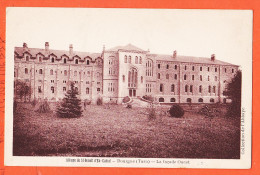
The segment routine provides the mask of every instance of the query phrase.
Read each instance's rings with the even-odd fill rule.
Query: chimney
[[[69,54],[72,55],[73,55],[73,45],[71,43],[69,46]]]
[[[215,59],[215,54],[212,54],[211,57],[211,61],[213,61],[214,63]]]
[[[49,51],[49,42],[45,42],[45,51]]]
[[[23,49],[24,51],[28,51],[28,48],[26,43],[23,43]]]
[[[173,58],[176,58],[177,56],[177,51],[175,49],[173,53]]]

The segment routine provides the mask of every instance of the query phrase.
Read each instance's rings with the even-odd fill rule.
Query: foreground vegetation
[[[17,106],[17,111],[14,116],[14,156],[103,156],[116,157],[148,157],[171,158],[215,158],[238,159],[240,152],[240,125],[238,120],[224,117],[223,115],[212,118],[208,118],[200,114],[194,112],[194,110],[186,111],[182,118],[176,118],[168,117],[165,113],[161,113],[153,120],[147,119],[147,109],[141,108],[136,108],[128,109],[119,105],[113,105],[108,108],[102,106],[92,105],[86,106],[81,118],[58,118],[54,112],[40,113],[32,110],[32,105],[28,103],[19,103]],[[55,109],[55,104],[51,104],[51,109]]]

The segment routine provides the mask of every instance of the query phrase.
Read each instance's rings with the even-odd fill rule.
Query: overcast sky
[[[39,48],[44,48],[44,43],[48,41],[51,49],[57,49],[68,50],[69,44],[73,44],[74,50],[92,52],[101,52],[104,45],[109,48],[130,43],[142,49],[147,50],[149,49],[151,53],[172,54],[175,49],[179,55],[207,57],[214,53],[217,59],[240,65],[251,59],[252,29],[252,11],[226,10],[190,10],[128,9],[104,9],[74,8],[7,8],[7,42],[11,43],[11,46],[22,46],[23,41],[27,43],[28,47]]]

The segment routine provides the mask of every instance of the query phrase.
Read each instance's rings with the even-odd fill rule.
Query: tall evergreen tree
[[[227,89],[225,93],[232,101],[229,107],[227,112],[227,116],[232,117],[240,117],[241,115],[241,92],[242,74],[240,70],[239,70],[229,84],[228,83]]]
[[[77,97],[78,93],[77,89],[74,87],[74,83],[71,83],[71,89],[67,91],[63,100],[59,106],[58,106],[56,111],[58,116],[64,118],[73,118],[80,117],[82,113],[81,104],[81,100]]]

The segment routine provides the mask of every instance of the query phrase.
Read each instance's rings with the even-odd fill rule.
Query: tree
[[[74,83],[71,83],[71,89],[67,91],[67,92],[60,105],[58,105],[56,112],[59,117],[66,118],[73,118],[80,117],[82,113],[81,104],[81,100],[77,97],[78,93],[77,89],[74,87]]]
[[[16,80],[15,83],[15,91],[16,95],[20,97],[21,101],[24,96],[24,101],[26,101],[26,97],[30,96],[29,97],[29,100],[32,92],[30,84],[29,86],[26,82],[20,80]]]
[[[232,101],[229,107],[227,112],[227,116],[232,117],[240,117],[241,115],[241,88],[242,74],[240,70],[238,70],[236,74],[229,84],[227,85],[227,89],[225,93]]]

